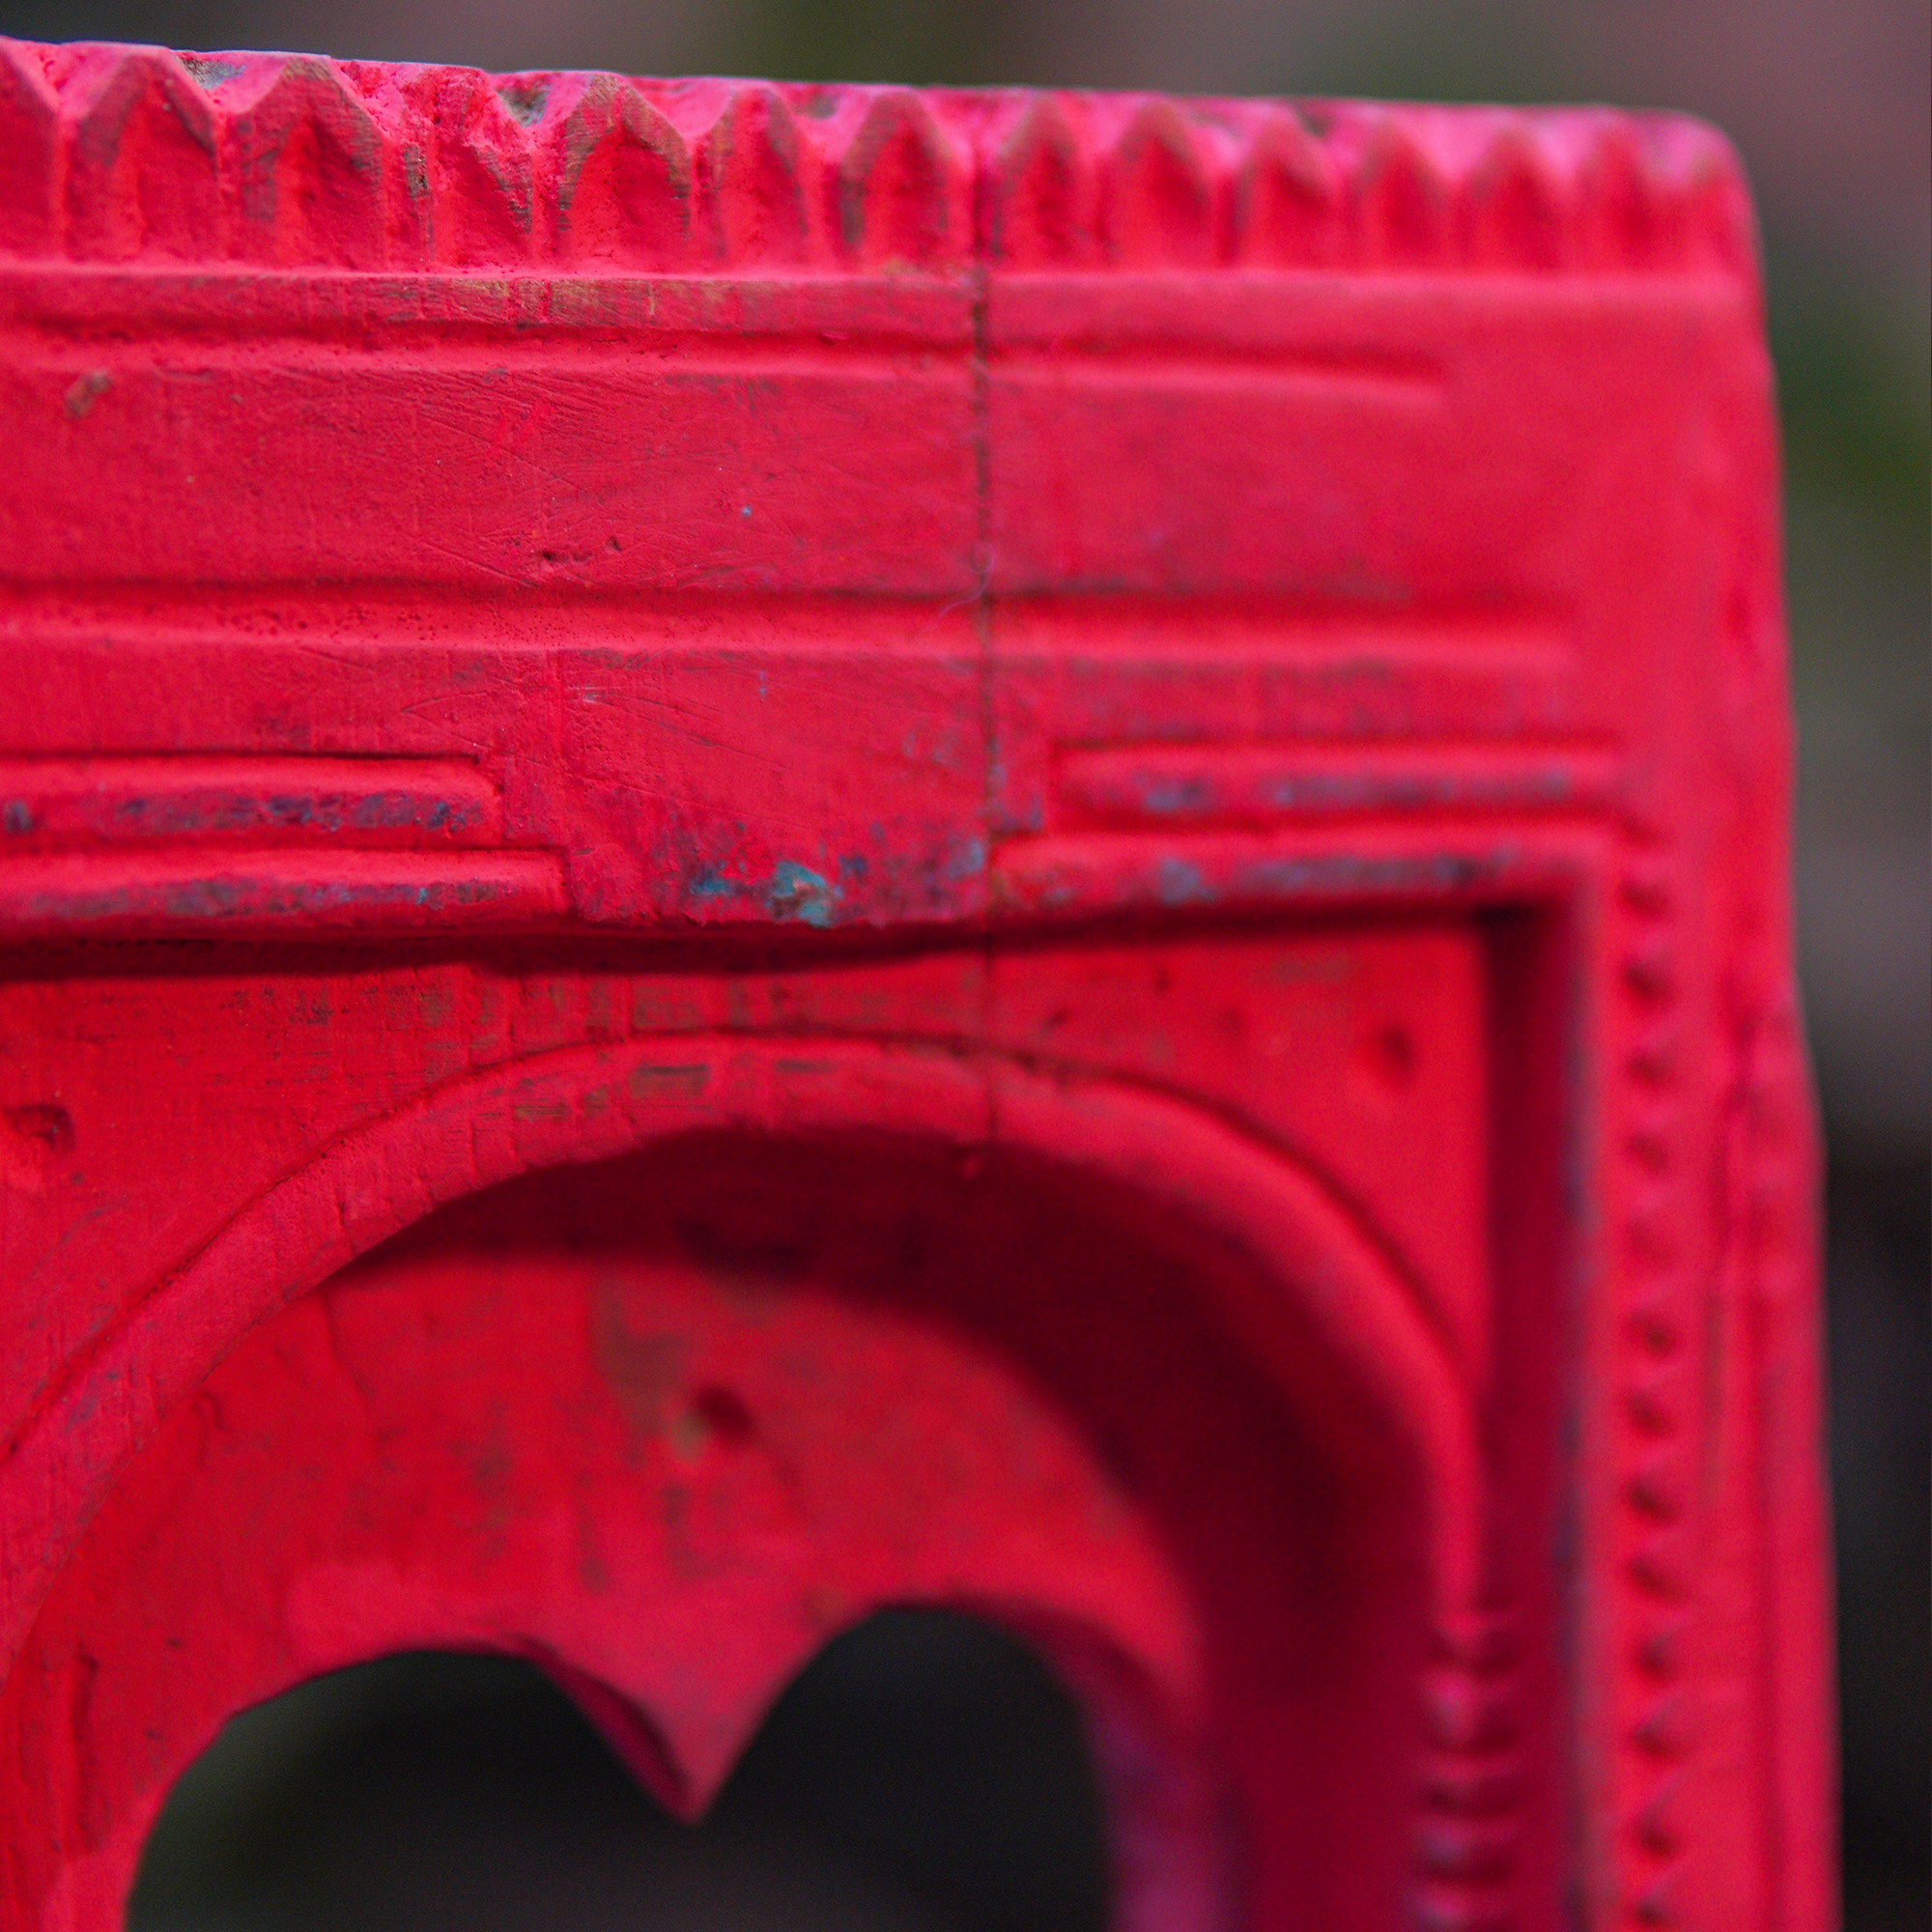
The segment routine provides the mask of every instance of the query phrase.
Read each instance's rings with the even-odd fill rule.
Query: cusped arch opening
[[[12,1876],[16,1897],[71,1900],[59,1923],[105,1927],[162,1790],[228,1714],[317,1672],[407,1647],[503,1648],[542,1660],[621,1744],[620,1704],[666,1736],[667,1802],[696,1811],[725,1780],[779,1684],[833,1634],[888,1602],[969,1610],[1027,1636],[1077,1691],[1105,1796],[1116,1931],[1390,1918],[1410,1834],[1416,1687],[1434,1609],[1430,1482],[1411,1429],[1336,1351],[1323,1300],[1350,1293],[1348,1268],[1288,1284],[1284,1263],[1323,1252],[1287,1202],[1278,1224],[1179,1211],[1170,1189],[1007,1141],[966,1146],[903,1131],[707,1128],[500,1180],[423,1217],[254,1329],[133,1457],[45,1604],[0,1730],[74,1739],[44,1777],[51,1843],[82,1855]],[[138,1602],[153,1577],[198,1564],[171,1609]],[[115,1755],[137,1729],[158,1740],[145,1764]]]
[[[177,1781],[148,1836],[126,1931],[403,1932],[444,1923],[482,1932],[552,1923],[596,1928],[839,1926],[858,1932],[1106,1932],[1109,1889],[1100,1794],[1074,1700],[1029,1646],[986,1621],[944,1610],[884,1610],[832,1640],[786,1689],[701,1823],[682,1825],[655,1804],[579,1709],[544,1671],[519,1658],[440,1652],[407,1653],[327,1673],[236,1717]]]
[[[663,1269],[760,1321],[789,1297],[824,1295],[854,1312],[956,1339],[1013,1372],[1094,1458],[1148,1535],[1175,1587],[1179,1607],[1122,1616],[1169,1664],[1163,1695],[1190,1672],[1215,1789],[1182,1802],[1216,1807],[1208,1858],[1230,1896],[1349,1897],[1355,1874],[1401,1872],[1418,1720],[1415,1687],[1430,1659],[1441,1598],[1432,1480],[1412,1425],[1335,1347],[1320,1304],[1355,1291],[1343,1272],[1285,1282],[1320,1253],[1320,1234],[1277,1221],[1278,1252],[1258,1251],[1255,1231],[1178,1209],[1172,1195],[1009,1140],[963,1149],[907,1134],[850,1129],[782,1133],[691,1131],[607,1161],[537,1170],[441,1208],[367,1258],[371,1279],[397,1265],[566,1257],[586,1270]],[[692,1354],[670,1394],[663,1356],[622,1313],[621,1272],[605,1273],[590,1315],[602,1370],[668,1439],[723,1456],[763,1428],[759,1402],[712,1357]],[[1094,1670],[1078,1618],[1048,1616],[1038,1634],[1099,1707],[1119,1702],[1106,1663]],[[895,1416],[853,1419],[890,1462],[901,1437],[944,1436],[946,1417],[908,1404]],[[1000,1604],[1009,1622],[1041,1624],[1038,1606]],[[1130,1740],[1114,1785],[1137,1784]]]

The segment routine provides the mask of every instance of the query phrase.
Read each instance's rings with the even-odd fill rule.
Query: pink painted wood
[[[1824,1926],[1832,1867],[1808,1108],[1791,990],[1774,440],[1747,201],[1722,143],[1672,119],[524,75],[0,43],[0,1894],[8,1926],[105,1932],[168,1784],[232,1712],[314,1673],[407,1645],[499,1648],[553,1669],[673,1808],[700,1810],[784,1682],[836,1632],[886,1603],[965,1605],[1032,1637],[1086,1699],[1110,1807],[1122,1928]]]

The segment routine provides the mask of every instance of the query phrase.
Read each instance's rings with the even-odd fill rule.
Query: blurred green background
[[[270,47],[514,68],[604,67],[634,72],[759,72],[800,78],[1069,85],[1235,94],[1363,94],[1432,99],[1587,100],[1690,109],[1723,127],[1744,153],[1759,201],[1786,440],[1788,588],[1802,741],[1798,853],[1803,979],[1830,1144],[1830,1321],[1843,1711],[1847,1923],[1858,1932],[1926,1926],[1932,1633],[1928,1628],[1928,1096],[1932,1092],[1932,918],[1928,913],[1928,92],[1932,9],[1903,0],[1077,0],[1072,4],[941,0],[0,0],[0,31],[34,39],[121,38],[191,48]]]

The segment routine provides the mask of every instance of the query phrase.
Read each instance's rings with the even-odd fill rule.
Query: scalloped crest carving
[[[333,269],[566,269],[574,272],[693,273],[758,267],[956,273],[976,259],[1013,269],[1211,267],[1594,273],[1715,271],[1755,278],[1755,232],[1739,168],[1722,139],[1694,122],[1588,110],[1519,111],[1004,92],[967,93],[545,73],[492,77],[475,71],[252,54],[201,56],[106,44],[48,47],[0,40],[0,252],[37,260],[237,262]]]

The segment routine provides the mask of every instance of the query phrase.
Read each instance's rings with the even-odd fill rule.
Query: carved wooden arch
[[[605,1039],[677,1035],[625,1108],[807,1121],[810,1063],[834,1056],[908,1135],[995,1149],[1027,1108],[1028,1067],[1062,1069],[1065,1126],[1104,1140],[1103,1094],[1229,1153],[1225,1186],[1282,1148],[1324,1179],[1412,1304],[1378,1363],[1447,1496],[1481,1444],[1482,1595],[1473,1502],[1437,1517],[1435,1594],[1424,1739],[1386,1743],[1378,1881],[1327,1922],[1448,1927],[1823,1925],[1831,1893],[1829,1703],[1806,1107],[1790,966],[1775,429],[1749,199],[1722,139],[1672,117],[522,74],[0,41],[0,422],[36,460],[0,471],[0,638],[21,689],[0,739],[0,1657],[7,1658],[128,1445],[234,1336],[221,1297],[185,1292],[218,1254],[284,1285],[327,1275],[375,1200],[436,1205],[402,1135],[351,1179],[351,1148],[456,1074]],[[444,1170],[485,1179],[593,1130],[539,1084]],[[759,1079],[782,1099],[692,1094],[691,1036],[789,1035]],[[277,1183],[315,1196],[285,1231],[229,1215]],[[1298,1925],[1321,1907],[1277,1891],[1252,1922]],[[1271,1191],[1258,1182],[1218,1223],[1261,1229]]]
[[[84,1522],[122,1463],[248,1327],[442,1203],[540,1165],[598,1159],[647,1139],[723,1123],[782,1129],[850,1125],[938,1135],[968,1147],[1009,1142],[1112,1175],[1224,1230],[1298,1303],[1412,1446],[1430,1516],[1436,1612],[1446,1620],[1469,1605],[1480,1552],[1475,1447],[1466,1399],[1420,1310],[1365,1234],[1297,1167],[1200,1112],[1111,1083],[1091,1083],[1089,1104],[1057,1083],[988,1057],[974,1063],[864,1042],[813,1042],[809,1063],[790,1042],[678,1039],[564,1052],[444,1086],[391,1118],[348,1137],[238,1213],[204,1250],[135,1307],[17,1444],[14,1465],[45,1499],[44,1520],[16,1528],[6,1561],[18,1584],[10,1602],[9,1655],[61,1556],[55,1524]],[[1258,1310],[1229,1310],[1254,1340]]]
[[[560,1683],[661,1804],[689,1820],[706,1808],[778,1693],[830,1637],[887,1606],[947,1606],[1009,1628],[1046,1657],[1085,1709],[1116,1854],[1116,1923],[1136,1932],[1212,1932],[1226,1921],[1193,1623],[1160,1549],[1075,1436],[996,1363],[923,1332],[799,1293],[754,1312],[653,1270],[507,1263],[493,1271],[462,1256],[440,1266],[409,1260],[303,1295],[255,1331],[161,1427],[131,1463],[47,1599],[0,1706],[0,1739],[30,1770],[0,1861],[7,1898],[35,1925],[118,1930],[142,1846],[169,1787],[228,1717],[312,1677],[386,1655],[424,1648],[518,1655]],[[660,1385],[667,1321],[701,1377],[692,1404]],[[100,1650],[101,1605],[134,1592],[144,1607]],[[816,1411],[833,1392],[851,1428],[830,1428]]]
[[[1429,1625],[1451,1634],[1475,1618],[1479,1548],[1475,1453],[1468,1403],[1437,1337],[1373,1240],[1299,1165],[1195,1108],[1109,1080],[1068,1087],[993,1054],[971,1059],[871,1042],[676,1036],[538,1056],[447,1085],[341,1142],[240,1211],[199,1256],[146,1298],[48,1409],[18,1453],[45,1456],[51,1521],[89,1522],[151,1440],[176,1464],[188,1397],[218,1418],[258,1371],[223,1380],[222,1360],[302,1350],[284,1314],[393,1236],[503,1181],[724,1130],[784,1136],[854,1130],[966,1151],[1018,1151],[1144,1196],[1159,1214],[1198,1224],[1250,1265],[1255,1293],[1230,1292],[1241,1269],[1203,1273],[1211,1310],[1292,1402],[1306,1390],[1308,1367],[1280,1354],[1309,1333],[1402,1441],[1428,1527]],[[1149,1532],[1094,1534],[1082,1523],[1121,1515],[1105,1476],[1065,1451],[1074,1504],[1055,1516],[1037,1495],[958,1485],[966,1515],[1014,1525],[1022,1556],[979,1550],[983,1575],[909,1560],[839,1602],[842,1620],[901,1600],[979,1606],[1038,1641],[1074,1682],[1095,1726],[1121,1865],[1118,1924],[1134,1931],[1220,1925],[1226,1881],[1201,1741],[1199,1668],[1182,1596]],[[257,1614],[235,1634],[237,1682],[202,1667],[201,1704],[105,1724],[109,1740],[139,1729],[158,1755],[121,1818],[97,1817],[130,1776],[87,1747],[88,1709],[70,1711],[73,1757],[49,1771],[49,1824],[15,1844],[67,1847],[49,1924],[109,1925],[166,1786],[227,1714],[309,1674],[396,1649],[434,1644],[512,1648],[538,1657],[610,1731],[659,1797],[689,1813],[714,1794],[770,1697],[810,1655],[796,1632],[761,1632],[757,1607],[733,1606],[730,1653],[770,1651],[724,1720],[679,1722],[603,1654],[572,1647],[578,1622],[611,1607],[552,1575],[534,1607],[439,1573],[433,1588],[330,1570],[321,1587],[292,1573],[259,1533],[249,1543],[253,1593],[300,1588],[308,1629],[298,1669],[245,1675]],[[354,1459],[340,1453],[304,1467],[302,1404],[285,1390],[242,1436],[244,1463],[222,1492],[182,1475],[141,1478],[198,1525],[309,1521]],[[34,1736],[64,1727],[34,1702],[36,1688],[73,1679],[72,1657],[54,1668],[40,1652],[84,1640],[92,1544],[83,1530],[63,1577],[51,1527],[42,1545],[56,1614],[30,1634],[0,1724]],[[975,1424],[972,1378],[943,1368],[924,1440],[939,1447]],[[516,1345],[516,1324],[498,1310],[444,1365],[448,1382],[496,1385],[475,1351]],[[844,1329],[873,1317],[807,1316],[812,1348],[855,1361],[865,1353]],[[168,1537],[171,1587],[219,1599],[222,1579]],[[127,1672],[159,1706],[181,1695],[161,1657]],[[980,1408],[998,1419],[1026,1400],[1009,1394]],[[893,1515],[875,1500],[858,1513],[867,1526]],[[923,1520],[948,1517],[928,1484]],[[888,1350],[898,1377],[909,1352],[901,1337]],[[138,1405],[101,1399],[138,1384]],[[20,1871],[15,1896],[34,1896],[32,1873]],[[87,1471],[93,1494],[62,1489]],[[108,1534],[110,1571],[127,1537]],[[455,1293],[446,1270],[430,1293]]]

